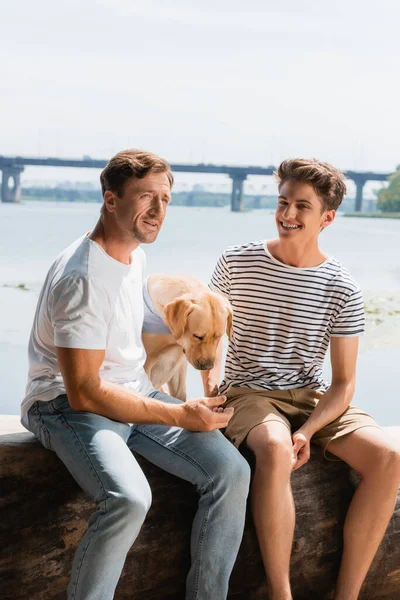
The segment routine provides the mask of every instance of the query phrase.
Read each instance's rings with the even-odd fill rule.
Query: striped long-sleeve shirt
[[[332,336],[358,336],[364,332],[365,323],[363,299],[359,287],[336,259],[332,257],[316,267],[298,268],[283,264],[274,258],[267,249],[265,240],[228,248],[221,256],[215,268],[210,284],[211,289],[226,296],[233,306],[233,338],[229,344],[225,367],[225,376],[220,388],[222,394],[231,386],[271,390],[297,388],[308,388],[325,390],[330,386],[322,377],[322,364]]]

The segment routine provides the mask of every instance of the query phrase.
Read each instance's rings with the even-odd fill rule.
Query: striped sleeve
[[[210,281],[209,286],[212,290],[225,296],[230,300],[231,280],[228,264],[226,260],[226,253],[224,252],[220,257],[216,265],[212,276]]]
[[[364,302],[361,292],[358,288],[349,297],[336,319],[331,332],[331,337],[338,337],[357,336],[363,334],[365,331],[365,323]]]

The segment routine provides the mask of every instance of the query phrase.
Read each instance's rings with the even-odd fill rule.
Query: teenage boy
[[[235,412],[226,429],[226,434],[238,448],[244,442],[255,454],[256,466],[251,492],[253,515],[272,600],[291,600],[289,568],[295,520],[295,510],[290,483],[291,470],[301,467],[310,457],[310,440],[356,469],[362,478],[349,508],[344,529],[344,547],[335,600],[355,600],[392,514],[400,478],[400,456],[389,438],[370,416],[350,404],[354,393],[358,339],[364,330],[364,308],[360,289],[346,270],[335,258],[326,256],[319,247],[318,238],[321,231],[332,224],[346,191],[343,174],[328,164],[313,160],[285,160],[278,169],[279,198],[276,213],[277,239],[231,247],[224,252],[217,264],[209,287],[230,299],[234,311],[233,336],[228,348],[224,379],[218,391],[227,395],[226,407],[233,407]],[[204,374],[205,387],[210,393],[218,389],[219,368]],[[332,375],[330,386],[322,377],[322,365],[329,343]]]
[[[136,539],[151,503],[150,487],[134,456],[135,451],[165,470],[194,484],[199,492],[199,503],[192,530],[191,549],[192,563],[187,579],[186,600],[220,600],[226,598],[229,578],[241,540],[250,475],[249,466],[218,429],[227,425],[234,409],[221,409],[226,398],[204,398],[183,403],[154,389],[144,371],[145,354],[141,338],[144,311],[142,293],[145,257],[139,243],[152,243],[156,238],[166,215],[173,179],[168,163],[154,154],[130,149],[114,156],[102,172],[101,181],[104,201],[100,218],[90,233],[82,237],[61,253],[50,269],[41,292],[29,344],[29,374],[26,396],[22,404],[22,423],[40,439],[44,446],[56,452],[79,484],[97,504],[75,556],[68,591],[69,600],[112,600],[128,551]]]

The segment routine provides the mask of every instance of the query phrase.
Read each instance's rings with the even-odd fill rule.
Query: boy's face
[[[324,210],[322,200],[316,193],[312,185],[306,183],[289,180],[282,184],[279,194],[278,203],[275,215],[279,238],[283,240],[299,241],[302,244],[317,238],[321,230],[330,224],[335,219],[336,210]]]

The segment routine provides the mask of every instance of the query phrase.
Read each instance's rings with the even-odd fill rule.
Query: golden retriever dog
[[[226,332],[230,339],[232,332],[232,309],[227,299],[213,292],[203,283],[194,277],[158,274],[149,277],[144,288],[145,317],[142,337],[147,356],[144,368],[155,389],[160,389],[164,384],[168,385],[169,393],[180,400],[186,400],[186,383],[187,361],[197,370],[211,370],[215,364],[218,343]]]

